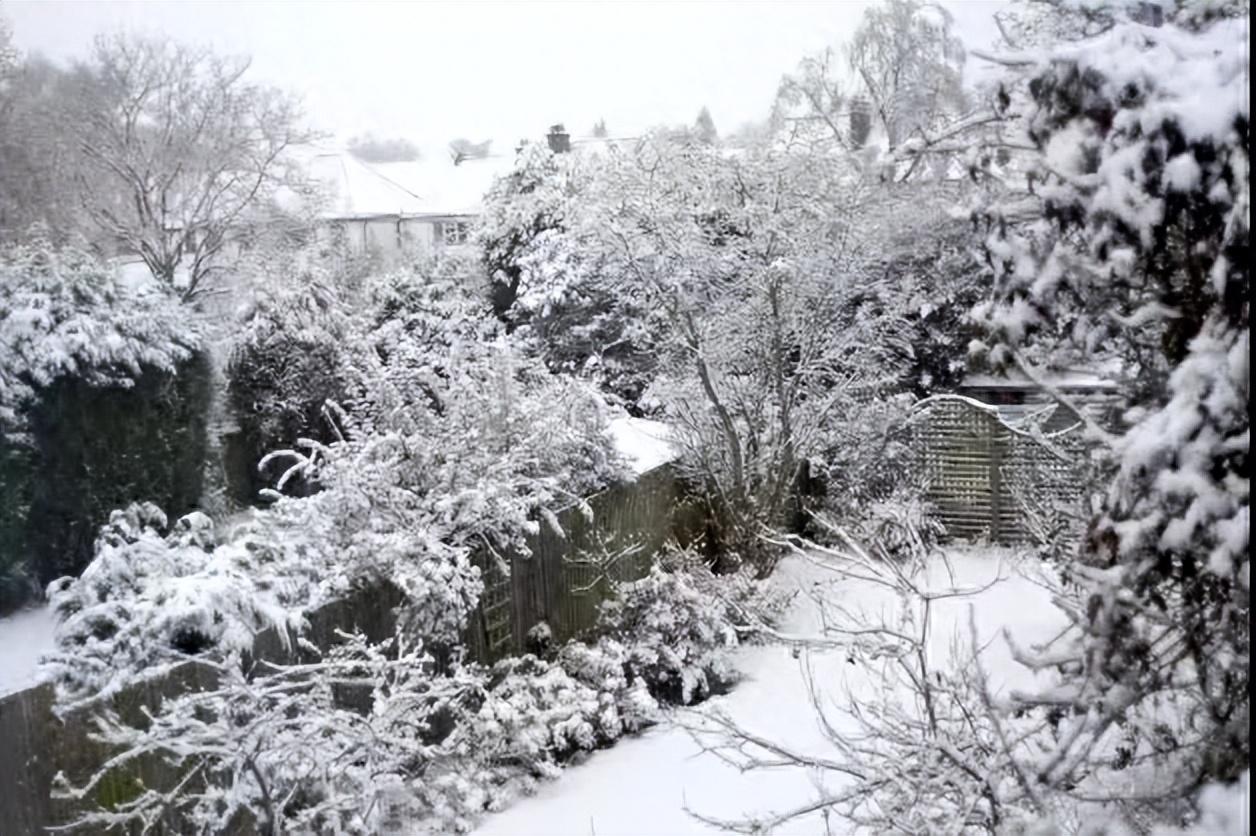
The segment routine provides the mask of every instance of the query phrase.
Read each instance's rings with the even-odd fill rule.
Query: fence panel
[[[654,555],[677,530],[683,510],[684,491],[673,467],[665,465],[640,476],[636,481],[613,487],[555,512],[559,530],[543,519],[536,534],[526,537],[528,552],[501,555],[502,561],[483,553],[475,556],[485,578],[485,591],[471,624],[468,642],[472,655],[486,663],[508,655],[528,650],[528,632],[543,621],[555,642],[563,642],[594,626],[599,608],[611,591],[614,583],[638,579],[648,572]],[[499,564],[508,562],[507,571]]]
[[[1026,518],[1027,506],[1038,508],[1057,502],[1074,503],[1081,497],[1083,485],[1079,475],[1083,449],[1079,431],[1058,432],[1042,437],[1003,422],[996,407],[961,396],[940,396],[921,401],[912,432],[918,460],[928,484],[928,496],[951,537],[959,539],[986,539],[1002,543],[1023,543],[1033,538]]]

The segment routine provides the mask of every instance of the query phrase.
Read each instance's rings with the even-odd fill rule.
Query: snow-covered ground
[[[687,814],[686,809],[725,820],[783,809],[815,797],[814,777],[797,768],[743,773],[710,754],[704,754],[685,730],[669,722],[590,757],[586,763],[568,769],[559,779],[543,786],[537,794],[485,819],[475,832],[481,836],[636,836],[640,834],[708,834],[720,831]],[[747,678],[729,694],[712,701],[748,729],[803,751],[824,752],[827,744],[817,724],[801,666],[807,660],[824,691],[839,697],[843,683],[855,689],[872,684],[865,670],[848,663],[841,651],[810,652],[797,659],[787,646],[775,645],[743,648],[738,663]],[[1007,625],[1022,643],[1046,640],[1062,623],[1045,590],[1014,572],[1007,552],[970,550],[950,554],[955,586],[980,586],[1002,575],[1008,578],[974,597],[937,603],[934,654],[947,654],[956,631],[968,636],[968,603],[975,604],[977,630],[983,643]],[[837,578],[831,570],[801,558],[784,560],[775,577],[784,588],[798,591],[781,632],[817,635],[819,608],[807,593]],[[845,581],[829,589],[828,597],[846,606],[874,611],[895,606],[887,592],[871,585]],[[1023,685],[1027,673],[1011,664],[1004,643],[995,640],[982,655],[993,685]],[[774,831],[779,834],[824,833],[824,823],[817,818],[797,820]],[[953,585],[941,563],[930,572],[930,584],[939,588]],[[842,833],[841,822],[831,822],[832,833]]]
[[[21,611],[0,619],[0,695],[20,690],[38,681],[38,664],[40,656],[54,650],[54,636],[55,618],[49,606],[42,606]]]

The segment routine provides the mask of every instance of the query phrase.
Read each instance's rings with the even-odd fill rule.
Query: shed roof
[[[1059,389],[1079,390],[1111,390],[1117,387],[1116,381],[1096,370],[1070,368],[1054,370],[1043,373],[1044,381]],[[1037,389],[1039,386],[1018,370],[1010,369],[1000,375],[984,374],[968,374],[959,385],[959,390],[972,389],[1006,389],[1010,390]]]

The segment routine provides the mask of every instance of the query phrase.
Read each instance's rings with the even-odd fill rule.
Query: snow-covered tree
[[[79,169],[73,160],[77,155],[70,137],[58,128],[58,116],[65,108],[64,99],[69,73],[38,55],[23,57],[12,43],[12,27],[0,12],[0,234],[9,242],[33,236],[54,237],[55,243],[65,243],[73,234],[78,207],[72,182]]]
[[[932,143],[935,137],[971,117],[963,82],[964,46],[954,33],[952,15],[939,4],[912,0],[893,0],[868,8],[849,44],[830,48],[802,60],[795,72],[782,78],[773,115],[789,142],[816,148],[835,148],[850,154],[871,145],[893,158],[905,148]],[[891,180],[909,180],[929,170],[919,157],[885,170]],[[945,174],[953,152],[929,158],[937,173]]]
[[[1024,766],[1043,788],[1102,794],[1088,779],[1106,758],[1126,767],[1136,792],[1121,787],[1121,776],[1104,778],[1108,791],[1142,803],[1173,803],[1209,778],[1234,779],[1249,760],[1249,301],[1249,46],[1247,16],[1232,20],[1237,3],[1166,5],[1161,26],[1130,18],[1124,4],[1109,4],[1101,34],[1050,51],[1005,58],[1027,78],[1025,104],[1010,99],[1029,143],[1030,194],[993,210],[987,250],[994,279],[994,298],[978,311],[994,335],[993,357],[1037,374],[1036,362],[1066,357],[1115,357],[1131,380],[1125,424],[1114,432],[1091,424],[1092,435],[1111,451],[1112,477],[1073,572],[1079,584],[1066,607],[1075,628],[1070,641],[1039,655],[1025,651],[1026,663],[1063,670],[1058,688],[1019,698],[1058,723],[1056,744]]]
[[[305,191],[308,184],[290,156],[290,149],[315,137],[301,125],[297,102],[281,91],[245,81],[249,61],[224,58],[204,49],[188,47],[157,38],[119,35],[97,40],[92,58],[75,75],[78,87],[61,129],[75,138],[87,168],[99,175],[81,181],[82,199],[93,221],[118,245],[141,257],[156,278],[172,286],[178,281],[185,300],[201,293],[235,226],[258,219],[284,191]]]
[[[484,250],[494,309],[508,324],[534,340],[535,348],[553,371],[589,377],[635,412],[654,373],[657,317],[640,306],[639,296],[621,292],[613,277],[603,274],[600,249],[580,237],[578,217],[593,214],[604,201],[612,199],[599,173],[608,160],[582,151],[557,154],[537,144],[523,147],[513,173],[499,180],[489,192],[477,238]]]
[[[542,308],[575,278],[570,263],[575,254],[553,249],[562,244],[564,224],[572,197],[581,191],[585,181],[579,155],[557,154],[540,144],[528,143],[521,148],[513,172],[496,181],[485,198],[485,209],[476,237],[482,249],[491,284],[494,312],[503,319],[513,312],[516,305],[531,309]]]
[[[719,136],[713,119],[708,109],[704,106],[699,112],[694,125],[694,132],[697,139],[703,143],[712,144],[718,140]]]
[[[17,49],[12,44],[12,26],[6,17],[0,17],[0,83],[5,83],[18,64],[19,56]]]
[[[800,465],[820,448],[822,436],[844,406],[890,380],[895,356],[907,351],[902,320],[879,302],[878,280],[864,272],[848,246],[861,193],[840,160],[764,150],[734,155],[700,145],[680,146],[656,136],[606,168],[604,189],[615,197],[581,218],[590,245],[603,254],[598,273],[665,319],[663,366],[653,391],[678,429],[677,439],[708,503],[718,541],[712,545],[732,561],[735,553],[769,571],[771,562],[758,539],[765,529],[786,522]]]
[[[873,116],[891,150],[915,133],[932,130],[962,110],[965,98],[962,81],[964,54],[963,44],[954,33],[951,15],[938,4],[918,2],[914,0],[890,0],[869,10],[852,38],[848,54],[850,68],[859,80],[859,92],[868,99]]]

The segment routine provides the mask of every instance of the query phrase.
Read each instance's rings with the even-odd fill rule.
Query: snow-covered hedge
[[[23,433],[22,411],[36,395],[38,389],[66,375],[100,386],[129,386],[148,368],[174,373],[180,363],[191,358],[201,344],[201,332],[172,295],[157,287],[122,284],[114,272],[83,253],[37,246],[11,248],[0,252],[0,431],[7,436]]]
[[[106,521],[111,510],[132,501],[152,498],[181,514],[192,507],[201,493],[208,383],[199,325],[163,289],[125,284],[110,269],[82,253],[33,246],[0,250],[0,491],[6,499],[0,506],[0,612],[37,593],[39,586],[67,572],[76,572],[90,559],[95,529]]]

